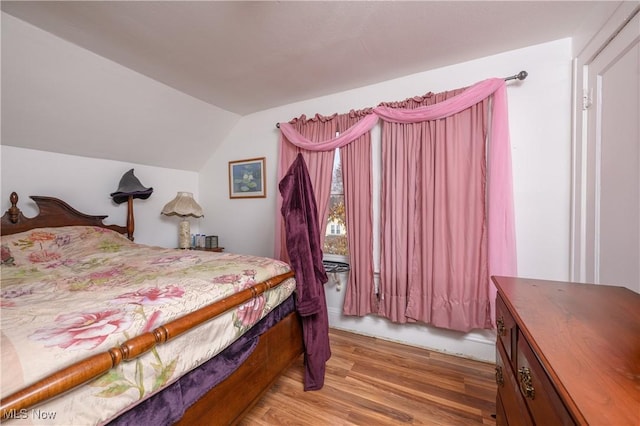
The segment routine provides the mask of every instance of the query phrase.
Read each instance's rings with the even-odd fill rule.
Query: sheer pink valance
[[[411,123],[441,119],[457,113],[474,105],[496,92],[502,92],[507,88],[504,79],[492,78],[477,83],[469,87],[460,94],[445,101],[436,104],[413,109],[393,108],[386,106],[379,106],[371,110],[371,114],[367,115],[350,128],[342,132],[338,137],[318,142],[313,142],[299,133],[291,123],[279,123],[280,129],[286,138],[297,147],[313,151],[333,150],[347,144],[373,128],[380,118],[385,121],[403,123]],[[498,111],[498,115],[501,115],[505,111]],[[496,111],[494,106],[494,116]]]
[[[344,146],[368,132],[378,121],[378,117],[374,114],[368,114],[348,129],[341,133],[338,137],[318,142],[314,142],[299,133],[291,123],[280,123],[280,129],[283,135],[294,145],[300,148],[311,151],[331,151]]]
[[[413,123],[441,119],[460,112],[476,104],[489,96],[498,90],[503,90],[507,87],[504,79],[493,78],[482,81],[471,86],[458,95],[436,104],[420,107],[414,109],[392,108],[385,106],[379,106],[374,109],[374,113],[382,119],[386,121],[400,123]]]

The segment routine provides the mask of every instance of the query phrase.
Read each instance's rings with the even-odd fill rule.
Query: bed
[[[2,327],[2,423],[13,424],[233,424],[256,402],[282,372],[303,353],[302,327],[294,305],[295,278],[288,264],[270,259],[243,255],[159,248],[132,243],[133,226],[104,225],[105,217],[82,214],[63,201],[52,197],[31,197],[40,211],[34,218],[25,218],[18,207],[18,195],[11,193],[11,206],[1,219],[2,247]]]

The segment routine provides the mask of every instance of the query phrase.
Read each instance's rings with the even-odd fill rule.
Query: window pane
[[[331,190],[331,194],[328,207],[328,221],[325,236],[325,242],[323,250],[324,254],[330,254],[348,256],[348,251],[346,233],[345,203],[339,150],[337,148],[335,152]]]
[[[346,234],[344,202],[344,195],[331,195],[329,205],[329,215],[326,236],[325,235],[324,254],[348,255],[347,239]]]

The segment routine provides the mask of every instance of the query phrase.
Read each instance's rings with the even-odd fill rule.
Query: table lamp
[[[120,180],[117,191],[110,194],[116,204],[120,204],[126,201],[128,205],[127,228],[128,238],[133,241],[134,226],[133,203],[133,198],[145,199],[149,198],[153,191],[153,188],[145,188],[134,174],[134,169],[131,169],[125,173]]]
[[[190,216],[198,218],[203,216],[203,212],[202,207],[194,200],[192,192],[178,192],[176,197],[164,206],[161,213],[168,216],[179,216],[183,218],[179,225],[179,248],[184,249],[189,249],[191,244],[190,233],[190,224],[188,218]]]

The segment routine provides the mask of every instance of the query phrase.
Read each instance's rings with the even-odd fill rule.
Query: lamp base
[[[182,220],[179,225],[179,248],[184,249],[189,249],[191,244],[190,231],[190,222],[187,220]]]

